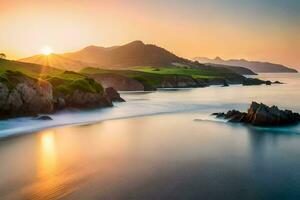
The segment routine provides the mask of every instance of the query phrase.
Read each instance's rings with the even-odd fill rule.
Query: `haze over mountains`
[[[236,59],[224,60],[219,57],[214,58],[216,59],[211,59],[203,57],[197,57],[193,59],[196,60],[200,62],[201,63],[206,63],[222,65],[238,66],[247,68],[251,70],[256,73],[297,73],[297,70],[288,67],[283,65],[266,62],[253,61],[249,61],[244,59]]]
[[[43,55],[37,55],[19,60],[25,62],[32,63],[59,68],[66,70],[78,71],[86,67],[107,68],[124,68],[138,66],[144,66],[167,67],[175,65],[193,67],[208,67],[209,64],[212,67],[223,67],[244,75],[252,75],[256,73],[267,72],[298,72],[295,70],[281,65],[270,63],[266,63],[242,60],[231,60],[225,61],[218,57],[215,59],[200,58],[195,58],[199,63],[177,56],[169,51],[165,49],[152,44],[145,44],[141,41],[134,41],[125,45],[109,47],[89,46],[78,51],[61,54],[52,54],[47,56]],[[210,63],[205,66],[200,63]]]
[[[49,55],[51,56],[37,55],[32,57],[21,59],[20,61],[45,65],[49,64],[48,65],[70,70],[79,70],[85,67],[112,68],[118,68],[134,66],[166,66],[171,65],[174,63],[190,63],[191,61],[181,58],[170,52],[162,48],[155,45],[149,44],[145,44],[141,41],[135,41],[128,44],[120,46],[108,47],[89,46],[83,49],[76,52],[67,53],[58,55],[59,54]]]

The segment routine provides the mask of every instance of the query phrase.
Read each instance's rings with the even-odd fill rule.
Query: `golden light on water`
[[[56,152],[55,139],[55,135],[53,131],[46,131],[42,133],[40,141],[40,147],[41,152],[40,169],[41,174],[39,175],[49,175],[55,171],[56,165]]]

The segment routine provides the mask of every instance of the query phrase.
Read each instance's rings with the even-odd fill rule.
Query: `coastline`
[[[245,111],[251,101],[255,99],[254,93],[265,96],[266,100],[260,100],[260,98],[256,98],[257,101],[262,101],[274,105],[300,112],[300,105],[294,102],[287,101],[284,95],[293,95],[292,99],[298,98],[296,93],[293,92],[293,88],[298,88],[297,84],[290,83],[288,79],[280,78],[279,73],[273,76],[265,74],[260,76],[266,76],[272,80],[279,80],[288,84],[268,86],[263,85],[259,86],[249,86],[245,87],[240,85],[235,85],[228,87],[213,86],[202,88],[165,88],[154,91],[147,92],[143,91],[130,91],[120,92],[122,97],[128,102],[122,103],[114,103],[115,107],[78,111],[73,112],[67,111],[60,112],[48,116],[53,117],[54,120],[45,121],[41,120],[35,120],[31,117],[19,118],[4,120],[0,121],[1,132],[6,135],[26,133],[47,129],[59,126],[68,126],[84,124],[97,123],[106,120],[121,119],[125,118],[160,114],[167,113],[182,112],[198,110],[202,113],[206,113],[206,117],[215,112],[224,112],[231,109],[237,109]],[[243,99],[239,98],[239,94],[243,94]],[[297,75],[293,76],[297,80]],[[284,77],[289,75],[282,75]],[[17,130],[14,129],[18,126]]]

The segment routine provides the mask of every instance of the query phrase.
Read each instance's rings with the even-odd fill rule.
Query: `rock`
[[[7,71],[5,74],[10,82],[10,88],[6,85],[4,83],[0,83],[0,117],[3,118],[13,117],[27,115],[33,115],[39,113],[47,113],[53,111],[53,106],[52,85],[46,81],[33,79],[21,73],[17,72]]]
[[[223,84],[223,87],[228,87],[229,85],[226,80],[225,80]]]
[[[44,116],[39,116],[34,119],[38,120],[53,120],[50,116],[42,115]]]
[[[107,94],[111,101],[116,102],[125,102],[125,101],[124,99],[120,97],[120,95],[114,88],[110,87],[105,89],[105,93]]]
[[[274,106],[270,107],[264,104],[259,104],[253,101],[247,113],[242,112],[234,110],[229,111],[226,113],[213,113],[213,115],[229,120],[229,122],[237,122],[254,125],[255,126],[280,126],[291,125],[296,124],[300,122],[300,117],[299,113],[295,113],[289,110],[280,110],[278,107]]]
[[[208,81],[208,85],[224,85],[225,80],[222,78],[214,78],[206,80]]]
[[[275,82],[272,83],[274,84],[283,84],[283,83],[279,81],[275,81]]]
[[[266,84],[266,81],[261,80],[256,78],[247,78],[243,80],[242,85],[247,86],[253,85],[257,85]]]
[[[58,110],[62,109],[66,107],[66,103],[64,98],[60,97],[55,97],[54,100],[54,106],[56,110]]]
[[[0,119],[22,116],[34,116],[40,113],[51,113],[54,111],[69,108],[76,108],[83,109],[87,108],[104,107],[112,106],[112,102],[105,91],[100,90],[96,92],[92,91],[88,92],[84,90],[75,88],[71,93],[62,93],[54,92],[51,83],[47,81],[39,79],[35,79],[19,72],[10,71],[6,71],[4,75],[5,78],[3,82],[0,82]]]
[[[198,81],[189,76],[180,76],[175,75],[167,77],[162,81],[160,88],[182,88],[193,87],[197,87],[198,85]]]
[[[126,77],[121,75],[113,74],[92,74],[94,75],[89,75],[89,77],[94,78],[96,82],[100,83],[104,88],[108,88],[111,87],[117,90],[118,91],[144,91],[145,89],[143,84],[136,80],[135,79]]]
[[[268,80],[267,82],[266,80],[266,85],[271,85],[272,83],[272,82]]]
[[[66,107],[71,108],[90,108],[103,107],[107,107],[112,106],[112,102],[107,95],[100,93],[95,93],[85,92],[78,90],[74,90],[76,91],[71,94],[67,95],[63,97],[65,101]]]

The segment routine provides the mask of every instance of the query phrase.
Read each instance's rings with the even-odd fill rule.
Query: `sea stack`
[[[293,112],[290,110],[281,110],[276,106],[272,106],[270,107],[262,103],[252,102],[247,112],[242,112],[235,110],[231,110],[226,113],[216,113],[212,114],[215,115],[219,118],[229,119],[228,120],[229,122],[233,122],[249,124],[256,126],[265,126],[269,127],[276,126],[281,126],[294,125],[300,122],[300,114],[298,113]]]

